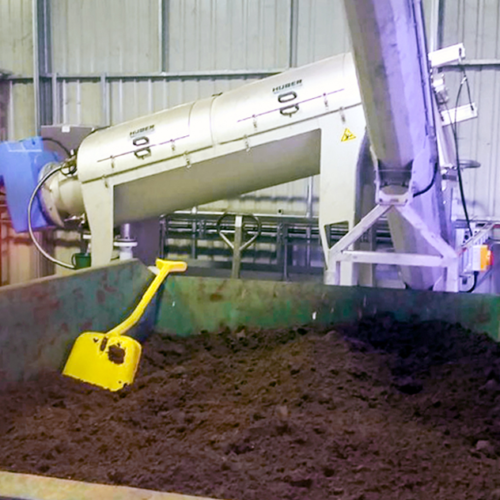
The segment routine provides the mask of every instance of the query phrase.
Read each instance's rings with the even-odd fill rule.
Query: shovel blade
[[[110,336],[102,333],[92,332],[85,332],[78,337],[74,344],[71,352],[63,371],[64,375],[98,386],[111,391],[117,391],[133,382],[138,366],[142,349],[140,343],[128,336]]]

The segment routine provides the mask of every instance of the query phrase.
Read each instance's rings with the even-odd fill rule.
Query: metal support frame
[[[276,75],[285,71],[290,68],[278,68],[247,70],[216,70],[173,72],[132,73],[114,74],[105,74],[106,81],[112,81],[116,82],[125,81],[142,81],[153,80],[157,81],[202,80],[225,79],[260,78]],[[58,81],[69,82],[99,82],[102,76],[98,74],[57,74]],[[12,75],[7,78],[15,83],[33,83],[33,77],[25,75]],[[53,76],[52,74],[40,74],[40,81],[51,80]]]
[[[376,264],[385,264],[403,266],[436,267],[445,269],[441,285],[445,291],[457,292],[459,283],[459,253],[452,248],[444,239],[429,229],[427,225],[411,206],[378,205],[370,212],[346,235],[329,250],[329,266],[333,267],[333,285],[339,285],[341,277],[341,262]],[[437,255],[429,255],[410,253],[389,253],[357,251],[351,249],[352,245],[357,241],[381,218],[387,215],[392,211],[397,211],[403,218],[407,220],[422,238],[433,248]]]
[[[249,214],[245,215],[241,214],[235,214],[235,222],[234,241],[230,241],[221,227],[223,220],[233,214],[227,213],[221,216],[217,223],[218,232],[223,241],[233,250],[233,258],[231,274],[231,279],[237,279],[240,277],[241,261],[241,256],[242,252],[255,242],[261,231],[261,222],[254,216]],[[244,242],[244,223],[243,221],[244,217],[253,219],[257,224],[257,230],[253,236],[248,241]]]
[[[253,273],[263,273],[275,275],[278,280],[293,280],[300,276],[318,277],[323,274],[323,253],[321,245],[318,217],[307,217],[295,215],[283,215],[255,214],[261,222],[262,228],[260,236],[253,247],[246,250],[248,254],[245,260],[242,255],[241,269]],[[196,259],[188,262],[192,274],[202,270],[203,274],[230,269],[231,259],[225,248],[212,245],[220,238],[215,225],[224,212],[200,211],[178,211],[160,218],[160,246],[159,255],[164,257],[188,259],[194,243],[196,251]],[[328,243],[332,245],[347,233],[348,228],[347,224],[333,224],[327,229]],[[376,226],[377,243],[384,248],[390,246],[390,236],[386,222]],[[306,259],[309,240],[310,260]],[[224,256],[224,262],[217,259]],[[196,234],[192,230],[197,227]]]

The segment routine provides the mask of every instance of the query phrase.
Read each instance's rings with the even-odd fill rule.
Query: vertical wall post
[[[298,28],[299,0],[290,0],[290,19],[289,42],[289,67],[296,67],[298,63]]]
[[[35,117],[35,133],[39,135],[41,125],[53,123],[54,116],[53,105],[52,101],[54,97],[53,81],[50,75],[52,68],[52,47],[51,24],[50,20],[51,14],[51,0],[32,0],[32,18],[33,40],[33,71],[34,93]]]
[[[169,33],[169,24],[170,2],[169,0],[158,0],[158,6],[159,10],[158,21],[159,48],[160,72],[167,72],[169,68],[169,45],[168,41]]]
[[[233,257],[231,273],[231,279],[237,279],[240,277],[241,263],[241,255],[243,240],[243,215],[236,215],[235,220],[235,231],[233,247]]]
[[[40,132],[41,119],[40,116],[40,78],[39,55],[39,24],[38,26],[39,19],[38,15],[39,9],[39,0],[32,0],[32,28],[33,50],[33,80],[34,102],[34,123],[35,133],[37,136]]]
[[[61,122],[60,113],[60,102],[59,97],[58,78],[57,73],[53,72],[51,79],[52,105],[52,124],[58,124]]]
[[[429,50],[432,52],[440,49],[443,45],[443,32],[444,4],[444,0],[432,0],[431,7],[430,27],[429,28],[430,33],[429,36]]]
[[[111,107],[109,87],[109,84],[106,73],[102,73],[100,78],[101,96],[101,122],[102,126],[106,127],[111,125]]]

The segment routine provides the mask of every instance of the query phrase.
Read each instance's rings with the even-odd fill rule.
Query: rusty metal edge
[[[0,497],[21,500],[144,500],[217,500],[203,497],[197,497],[193,496],[127,487],[98,484],[26,474],[6,472],[0,471]]]

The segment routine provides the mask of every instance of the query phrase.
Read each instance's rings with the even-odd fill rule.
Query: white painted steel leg
[[[450,292],[459,292],[459,258],[455,258],[445,269],[445,291]]]
[[[338,259],[329,261],[324,273],[324,284],[329,285],[341,285],[341,263]]]
[[[113,199],[113,188],[107,185],[102,181],[86,184],[82,186],[83,197],[85,201],[87,217],[91,234],[91,250],[92,266],[108,265],[112,259],[113,245],[113,224],[114,220]]]
[[[325,258],[326,266],[324,277],[325,284],[332,284],[353,285],[357,283],[357,276],[352,263],[347,262],[341,264],[342,272],[338,273],[335,266],[330,266],[330,252],[325,228],[333,224],[347,222],[349,230],[353,228],[355,221],[356,213],[358,174],[357,164],[365,131],[365,120],[362,105],[360,104],[355,107],[331,115],[327,115],[320,120],[321,131],[320,174],[319,223],[321,240]],[[352,140],[342,140],[346,133],[346,129],[352,133]]]
[[[369,213],[328,251],[328,267],[325,273],[324,280],[325,284],[339,285],[339,284],[351,286],[355,284],[353,281],[355,277],[354,268],[354,263],[350,262],[340,262],[339,256],[343,251],[348,249],[352,245],[367,231],[385,214],[393,207],[378,205],[373,209]],[[348,270],[344,274],[344,267]],[[346,279],[341,278],[347,274]],[[351,266],[349,269],[347,265]]]

